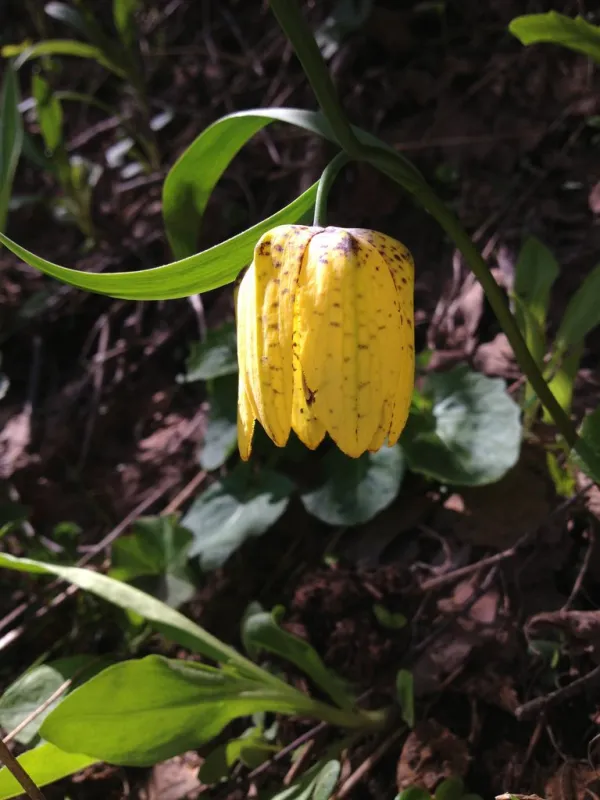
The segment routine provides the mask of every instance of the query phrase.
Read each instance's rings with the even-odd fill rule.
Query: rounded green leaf
[[[389,505],[396,498],[402,482],[405,466],[403,455],[399,446],[389,448],[385,447],[375,453],[367,453],[357,459],[350,458],[337,449],[332,449],[323,459],[323,481],[318,487],[302,494],[301,499],[308,512],[318,519],[328,524],[350,526],[365,523]]]
[[[489,484],[498,480],[518,461],[522,435],[521,410],[506,390],[506,383],[501,379],[492,379],[461,366],[447,372],[428,375],[423,394],[431,400],[431,410],[424,409],[412,414],[401,441],[410,469],[445,483],[472,486]]]
[[[180,523],[192,532],[194,539],[189,551],[190,556],[198,555],[203,570],[216,569],[224,564],[227,559],[246,539],[262,535],[278,520],[287,507],[294,485],[287,477],[270,470],[263,470],[254,475],[246,465],[239,465],[233,472],[221,481],[214,484],[196,499]]]

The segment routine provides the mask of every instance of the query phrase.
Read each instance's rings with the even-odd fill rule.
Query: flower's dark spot
[[[335,249],[340,252],[348,256],[352,254],[356,255],[359,251],[359,242],[346,232],[340,239]]]
[[[271,256],[271,241],[262,241],[258,247],[258,251],[259,255],[264,256]]]
[[[401,280],[401,281],[405,286],[408,282],[406,277],[402,277]]]
[[[361,344],[363,343],[359,344],[358,345],[358,349],[361,350],[366,350],[368,349],[368,345],[366,344]]]
[[[340,328],[341,327],[341,323],[340,322],[332,321],[328,324],[332,327]]]

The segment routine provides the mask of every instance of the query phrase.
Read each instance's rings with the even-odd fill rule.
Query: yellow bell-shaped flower
[[[394,445],[406,423],[414,384],[413,261],[408,249],[390,237],[370,230],[283,225],[265,233],[256,246],[253,261],[240,283],[237,299],[238,361],[239,365],[238,438],[241,457],[246,461],[250,457],[255,420],[259,421],[276,446],[285,446],[292,428],[307,447],[315,449],[327,433],[347,456],[358,457],[366,451],[377,451],[383,444]]]

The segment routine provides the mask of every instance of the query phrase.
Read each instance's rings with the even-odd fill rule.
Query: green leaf
[[[211,471],[223,465],[236,449],[237,443],[237,377],[228,376],[214,381],[210,387],[210,409],[206,423],[203,442],[199,454],[199,463],[204,470]]]
[[[0,553],[0,566],[19,571],[36,574],[51,574],[63,579],[84,590],[92,593],[123,609],[135,612],[157,626],[175,642],[218,662],[235,664],[241,669],[249,669],[253,675],[258,669],[238,653],[183,615],[165,604],[136,588],[94,571],[75,567],[68,567],[16,557]]]
[[[405,628],[408,622],[406,616],[399,612],[391,612],[388,608],[376,602],[373,606],[374,615],[381,626],[391,630],[399,630]]]
[[[402,452],[398,446],[390,448],[384,447],[376,453],[366,453],[357,459],[349,458],[336,448],[329,451],[322,460],[323,472],[323,482],[316,488],[302,494],[301,499],[308,512],[318,519],[331,525],[356,525],[365,523],[391,504],[397,495],[403,479],[405,464]]]
[[[196,590],[189,570],[187,566],[189,545],[192,537],[188,530],[178,524],[176,515],[166,516],[139,518],[132,527],[132,534],[118,539],[113,546],[111,577],[124,581],[133,582],[140,588],[156,597],[171,607],[176,608],[190,600]]]
[[[550,290],[559,273],[559,265],[550,250],[535,237],[529,237],[521,247],[515,270],[514,294],[518,301],[515,310],[519,326],[538,365],[542,364],[545,354],[545,326],[550,297]]]
[[[190,556],[198,556],[203,570],[215,569],[223,565],[230,555],[237,550],[246,539],[263,535],[281,516],[287,507],[294,485],[288,478],[274,471],[263,469],[256,475],[246,464],[241,464],[222,481],[217,482],[197,498],[180,523],[193,533],[194,541],[190,548]]]
[[[408,424],[402,435],[400,443],[404,450],[410,469],[447,484],[474,486],[492,483],[500,479],[518,461],[522,432],[519,407],[507,392],[503,379],[493,379],[471,371],[465,366],[459,366],[449,372],[429,374],[423,388],[423,394],[431,400],[432,411],[423,409],[410,415]]]
[[[568,303],[555,340],[555,346],[563,352],[574,346],[581,344],[586,336],[600,323],[600,264],[598,264],[586,277]]]
[[[566,354],[559,352],[555,353],[554,357],[558,363],[556,370],[549,382],[549,387],[557,400],[565,411],[570,412],[575,381],[579,368],[580,363],[584,348],[583,341],[576,345],[572,346]],[[552,418],[548,411],[544,407],[543,414],[543,418],[545,422],[552,424]]]
[[[181,378],[182,382],[188,383],[200,380],[206,381],[233,374],[237,374],[238,369],[237,358],[236,332],[234,323],[227,323],[216,329],[208,331],[205,341],[192,343],[189,356],[186,360],[186,374]]]
[[[304,710],[297,707],[292,696],[276,692],[270,687],[227,671],[200,664],[151,655],[139,660],[128,661],[111,666],[67,696],[47,718],[41,728],[41,734],[47,740],[67,751],[78,749],[89,755],[113,764],[133,766],[147,766],[199,747],[219,734],[231,720],[261,711],[292,713]]]
[[[32,79],[32,90],[36,103],[37,117],[45,145],[50,151],[54,151],[61,143],[63,128],[63,116],[61,104],[54,94],[50,85],[41,74],[35,73]]]
[[[295,222],[314,205],[317,183],[284,208],[247,230],[203,252],[164,266],[132,272],[110,273],[88,273],[54,264],[30,252],[0,233],[0,242],[26,263],[63,282],[82,289],[124,299],[153,300],[179,298],[217,288],[233,281],[241,269],[252,260],[254,248],[259,238],[276,225]]]
[[[99,760],[85,755],[65,752],[46,741],[35,748],[18,757],[18,761],[34,781],[38,787],[42,787],[75,773],[97,762]],[[0,771],[0,800],[6,800],[23,795],[23,790],[21,786],[6,768],[2,767]]]
[[[262,728],[256,726],[249,729],[240,737],[232,739],[226,743],[215,748],[205,759],[198,773],[198,777],[201,782],[207,784],[214,784],[227,777],[231,768],[239,761],[252,770],[272,756],[281,748],[264,741]]]
[[[22,675],[8,687],[0,698],[0,724],[6,731],[12,731],[51,697],[69,679],[74,679],[74,685],[65,689],[65,693],[72,690],[73,686],[84,681],[107,665],[107,661],[94,656],[82,655],[60,659],[32,668]],[[15,738],[20,744],[29,745],[37,736],[40,727],[44,720],[62,699],[60,695],[28,724],[21,731]]]
[[[520,40],[522,44],[527,45],[543,42],[558,44],[591,57],[600,64],[600,27],[588,23],[583,17],[579,16],[573,19],[555,11],[545,13],[520,16],[512,20],[509,26],[510,32]]]
[[[334,702],[342,708],[350,710],[354,709],[354,700],[346,690],[342,680],[326,667],[319,655],[309,643],[289,633],[279,626],[276,614],[279,609],[269,612],[265,611],[259,603],[253,601],[247,609],[243,619],[241,633],[244,646],[255,661],[262,650],[273,653],[292,663],[311,678],[317,686],[327,693]]]
[[[335,760],[329,760],[319,772],[314,783],[312,795],[312,800],[329,800],[333,793],[339,778],[341,770],[341,765],[339,761]]]
[[[272,109],[254,109],[233,113],[218,120],[203,131],[187,148],[170,170],[164,182],[162,195],[163,215],[167,237],[176,258],[183,258],[195,252],[203,214],[214,187],[229,164],[245,143],[271,122],[285,122],[335,142],[329,125],[320,113],[292,108],[276,108]],[[355,132],[361,141],[388,149],[392,149],[376,137],[355,127]],[[420,179],[420,175],[406,159],[404,167]],[[300,219],[300,214],[293,220],[283,220],[280,222],[294,222]]]
[[[409,786],[396,796],[396,800],[432,800],[431,794],[424,789],[418,786]]]
[[[317,187],[316,183],[290,204],[256,225],[222,243],[200,253],[160,267],[135,272],[104,274],[85,273],[57,265],[37,256],[0,233],[0,241],[26,263],[57,279],[74,286],[118,298],[144,300],[173,299],[217,288],[234,280],[240,270],[252,260],[254,247],[260,236],[277,225],[297,223],[314,205]],[[215,184],[231,159],[247,139],[271,121],[284,121],[335,141],[328,126],[319,113],[294,109],[271,109],[240,112],[217,121],[190,145],[168,175],[163,188],[163,209],[168,236],[175,252],[186,254],[195,251],[195,240],[204,208]],[[356,135],[365,143],[391,150],[389,146],[370,134],[355,128]],[[423,182],[420,173],[403,158],[404,172],[418,182]],[[235,130],[244,117],[255,119],[242,132]]]
[[[413,675],[409,670],[402,669],[398,671],[396,678],[396,697],[401,709],[402,718],[409,728],[414,728],[415,722],[414,693],[414,680]]]
[[[435,789],[434,800],[461,800],[464,796],[464,781],[459,777],[454,776],[444,779],[441,784]]]
[[[135,19],[135,14],[140,4],[140,0],[113,0],[113,20],[116,28],[125,46],[131,48],[134,42],[136,34]]]
[[[19,108],[19,87],[12,64],[8,63],[5,67],[0,98],[0,232],[5,229],[14,176],[21,153],[23,142],[23,123]]]
[[[322,759],[303,772],[301,776],[290,786],[267,795],[268,800],[315,800],[315,791],[319,786],[319,800],[325,800],[329,797],[338,779],[341,768],[340,762],[336,759],[328,760]],[[330,788],[329,795],[322,793]],[[331,786],[332,779],[335,775],[335,780]]]
[[[6,58],[16,57],[14,64],[15,69],[19,69],[26,61],[44,56],[69,56],[80,57],[95,60],[104,67],[122,78],[126,77],[124,71],[110,60],[107,59],[101,49],[88,43],[70,39],[58,39],[56,40],[46,40],[33,44],[26,43],[19,45],[5,45],[0,51],[1,55]]]
[[[576,453],[572,451],[572,460],[586,475],[600,485],[600,406],[599,406],[586,416],[583,421],[579,431],[580,440],[579,443],[580,452]]]

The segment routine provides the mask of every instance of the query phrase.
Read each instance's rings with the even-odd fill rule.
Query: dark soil
[[[520,465],[495,487],[452,493],[410,476],[393,506],[367,525],[342,534],[309,518],[297,502],[268,534],[247,544],[221,570],[208,575],[186,612],[222,639],[238,644],[238,624],[249,601],[286,606],[289,629],[311,641],[326,661],[374,705],[392,702],[396,671],[403,667],[414,671],[419,725],[409,738],[394,738],[349,796],[386,799],[413,782],[433,789],[446,774],[462,775],[470,791],[489,797],[507,791],[563,798],[567,778],[578,796],[589,790],[596,773],[587,760],[599,719],[600,551],[596,537],[599,500],[588,492],[565,504],[548,478],[542,450],[526,447]],[[596,262],[600,246],[597,131],[587,121],[600,113],[600,81],[586,59],[549,46],[524,49],[506,30],[517,14],[554,8],[568,14],[597,11],[592,3],[453,0],[441,5],[377,0],[367,24],[347,38],[329,65],[350,118],[407,154],[454,208],[505,286],[510,282],[520,242],[532,233],[552,248],[562,267],[550,323],[555,328],[569,297]],[[35,555],[59,522],[72,521],[82,528],[78,559],[139,506],[146,513],[161,513],[198,473],[196,451],[203,435],[206,408],[202,384],[177,384],[190,343],[198,338],[198,319],[188,300],[140,304],[93,296],[56,285],[1,250],[0,349],[10,389],[0,406],[2,492],[30,509],[28,532],[1,540],[13,553]],[[200,131],[227,112],[258,106],[316,107],[299,67],[264,3],[250,0],[147,2],[140,18],[152,111],[173,108],[175,120],[157,136],[164,169],[151,179],[124,181],[115,170],[104,169],[93,206],[99,244],[85,255],[77,228],[54,222],[48,205],[58,190],[50,177],[22,160],[14,194],[43,196],[10,215],[8,236],[53,262],[93,271],[133,270],[170,261],[160,213],[160,186],[169,166]],[[383,230],[407,243],[417,263],[416,309],[418,348],[434,347],[431,369],[467,359],[479,370],[517,382],[519,375],[485,301],[468,290],[467,271],[434,221],[378,172],[362,167],[348,167],[333,192],[331,222]],[[213,194],[199,238],[199,248],[210,246],[271,213],[316,179],[332,154],[330,146],[279,125],[268,128],[242,150]],[[95,630],[82,626],[80,597],[43,611],[59,590],[4,572],[0,574],[0,686],[6,685],[59,640],[71,652],[109,652],[120,645],[116,626],[92,604]],[[47,794],[74,798],[177,797],[178,781],[195,797],[198,756],[191,754],[156,771],[95,768]],[[73,151],[100,163],[117,136],[98,109],[69,105],[64,122]],[[8,3],[0,9],[1,43],[66,35],[61,25],[43,16],[41,1]],[[56,67],[55,86],[91,94],[128,112],[132,101],[98,65],[77,62],[78,68]],[[598,402],[600,332],[589,336],[574,407],[579,416]],[[209,328],[232,317],[231,286],[202,297]],[[210,790],[210,796],[233,800],[250,792],[246,769],[225,787]],[[405,614],[409,625],[393,631],[376,621],[374,604]],[[383,743],[370,739],[347,755],[346,777]],[[291,764],[275,764],[257,779],[260,788],[282,779]],[[534,702],[586,675],[591,680],[572,695]],[[557,641],[557,661],[550,665],[531,641]],[[286,744],[307,730],[306,723],[286,721],[281,731]],[[316,26],[332,4],[305,2],[305,11]],[[108,26],[111,3],[88,3]],[[111,549],[101,547],[92,562],[100,566]],[[28,66],[22,70],[22,94],[28,96]],[[334,734],[327,730],[316,742],[324,745]],[[193,495],[175,502],[183,510]],[[46,30],[35,29],[36,11]]]

